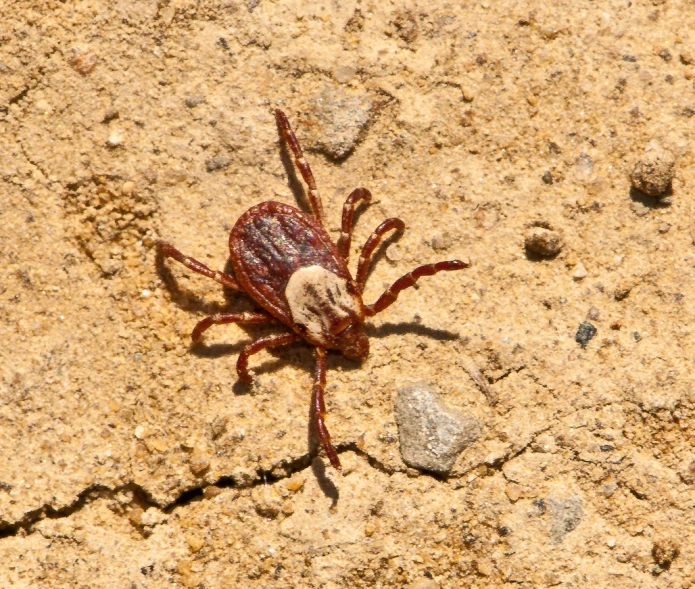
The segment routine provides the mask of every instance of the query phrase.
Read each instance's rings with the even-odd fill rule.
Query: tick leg
[[[314,353],[316,362],[312,395],[312,409],[318,438],[332,466],[339,471],[343,471],[337,454],[331,443],[331,439],[324,420],[326,412],[324,400],[324,393],[326,381],[326,350],[317,346]]]
[[[204,264],[190,257],[183,254],[170,244],[159,240],[156,244],[159,251],[163,256],[170,257],[181,263],[191,270],[215,280],[219,283],[226,287],[244,292],[243,288],[233,277],[221,272],[212,270]]]
[[[358,263],[356,281],[361,292],[363,291],[366,283],[367,275],[372,255],[374,251],[381,241],[384,234],[389,231],[394,229],[399,232],[403,232],[405,228],[404,222],[397,218],[389,218],[382,222],[367,240],[362,250]]]
[[[365,306],[365,312],[367,316],[372,316],[382,311],[395,302],[400,292],[405,289],[413,286],[420,277],[433,275],[441,271],[450,271],[457,270],[469,267],[469,264],[458,260],[446,261],[421,266],[400,278],[387,289],[374,304]]]
[[[247,345],[238,357],[236,368],[240,380],[247,384],[251,383],[252,379],[248,371],[248,360],[250,356],[266,348],[282,346],[303,339],[295,333],[284,333],[263,337]]]
[[[190,337],[194,343],[199,341],[205,331],[213,325],[234,323],[243,324],[259,324],[273,321],[275,317],[262,313],[254,313],[245,312],[234,314],[217,314],[206,318],[197,323]]]
[[[295,163],[308,187],[308,195],[312,212],[320,224],[323,226],[323,210],[321,200],[312,171],[304,155],[300,145],[290,126],[289,122],[283,111],[276,109],[275,114],[276,120],[283,137],[294,156]]]
[[[355,205],[361,200],[366,202],[370,202],[372,197],[370,191],[365,188],[357,188],[349,195],[344,205],[342,213],[342,221],[341,234],[337,243],[338,250],[342,257],[347,261],[349,258],[351,239],[351,235],[353,228],[353,218]]]

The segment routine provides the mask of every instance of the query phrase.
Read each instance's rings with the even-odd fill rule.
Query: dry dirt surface
[[[695,586],[695,504],[694,281],[695,4],[686,0],[533,2],[300,0],[5,1],[0,22],[0,587],[381,588],[436,589],[467,587],[682,588]],[[252,338],[273,333],[273,326],[214,326],[200,345],[190,346],[190,330],[206,314],[255,309],[251,301],[169,259],[155,263],[155,240],[164,239],[217,270],[228,267],[228,234],[237,217],[266,199],[307,207],[301,181],[278,137],[273,108],[287,112],[317,177],[332,237],[339,237],[341,204],[353,187],[366,186],[375,195],[371,206],[360,209],[350,260],[354,270],[360,246],[383,218],[399,216],[408,229],[379,253],[364,296],[371,303],[393,281],[419,264],[455,258],[471,261],[471,268],[426,278],[368,324],[372,355],[361,365],[332,352],[328,358],[327,423],[344,467],[342,475],[329,467],[308,424],[314,360],[309,346],[295,344],[252,357],[253,386],[237,384],[235,357]],[[395,401],[415,384],[433,395],[448,420],[467,419],[469,434],[437,475],[404,463]],[[663,193],[649,196],[631,187],[631,181]]]

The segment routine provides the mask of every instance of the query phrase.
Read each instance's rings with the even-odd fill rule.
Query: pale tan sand
[[[5,2],[0,24],[0,587],[411,588],[507,587],[622,588],[690,587],[695,581],[693,378],[695,308],[693,186],[695,7],[691,2],[418,2],[294,1],[65,1]],[[165,263],[173,282],[156,273],[152,240],[161,237],[216,269],[225,268],[229,230],[242,212],[265,199],[295,204],[272,112],[284,108],[314,168],[332,234],[338,238],[341,203],[356,185],[371,189],[375,202],[359,217],[351,259],[375,226],[389,215],[403,218],[408,230],[376,265],[364,297],[371,303],[392,281],[418,264],[456,258],[472,261],[471,269],[424,279],[373,321],[370,359],[360,366],[334,354],[328,357],[327,422],[345,468],[344,478],[311,458],[308,434],[312,357],[309,347],[293,346],[253,357],[254,389],[236,387],[235,358],[245,343],[272,328],[221,326],[209,330],[206,353],[189,350],[190,329],[206,314],[254,307],[172,261]],[[434,385],[446,403],[481,422],[482,432],[444,479],[410,469],[401,461],[394,407],[398,388],[418,380]],[[630,191],[630,172],[651,145],[676,158],[670,206]],[[562,235],[562,250],[554,257],[536,257],[524,247],[532,227],[548,228]],[[579,325],[588,320],[598,331],[583,349],[574,339]]]

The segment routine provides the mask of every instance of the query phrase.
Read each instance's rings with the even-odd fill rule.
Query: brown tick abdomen
[[[340,277],[352,282],[347,266],[327,233],[312,216],[288,205],[271,201],[261,203],[251,208],[238,219],[230,234],[229,243],[233,267],[237,279],[252,298],[276,317],[289,326],[293,324],[290,308],[285,297],[285,290],[292,275],[301,268],[320,266]]]

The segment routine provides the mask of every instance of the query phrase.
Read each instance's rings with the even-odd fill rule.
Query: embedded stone
[[[674,174],[675,160],[674,155],[665,150],[655,148],[647,152],[636,164],[631,176],[631,182],[633,187],[643,193],[653,197],[663,197],[670,189]]]
[[[546,257],[552,257],[556,255],[562,250],[564,243],[562,236],[559,232],[541,227],[533,227],[525,236],[525,245],[526,249],[538,255]]]
[[[479,437],[482,428],[480,422],[474,417],[448,406],[428,383],[421,382],[399,388],[396,403],[396,418],[398,426],[401,454],[404,462],[411,467],[443,474],[451,470],[459,454]]]

